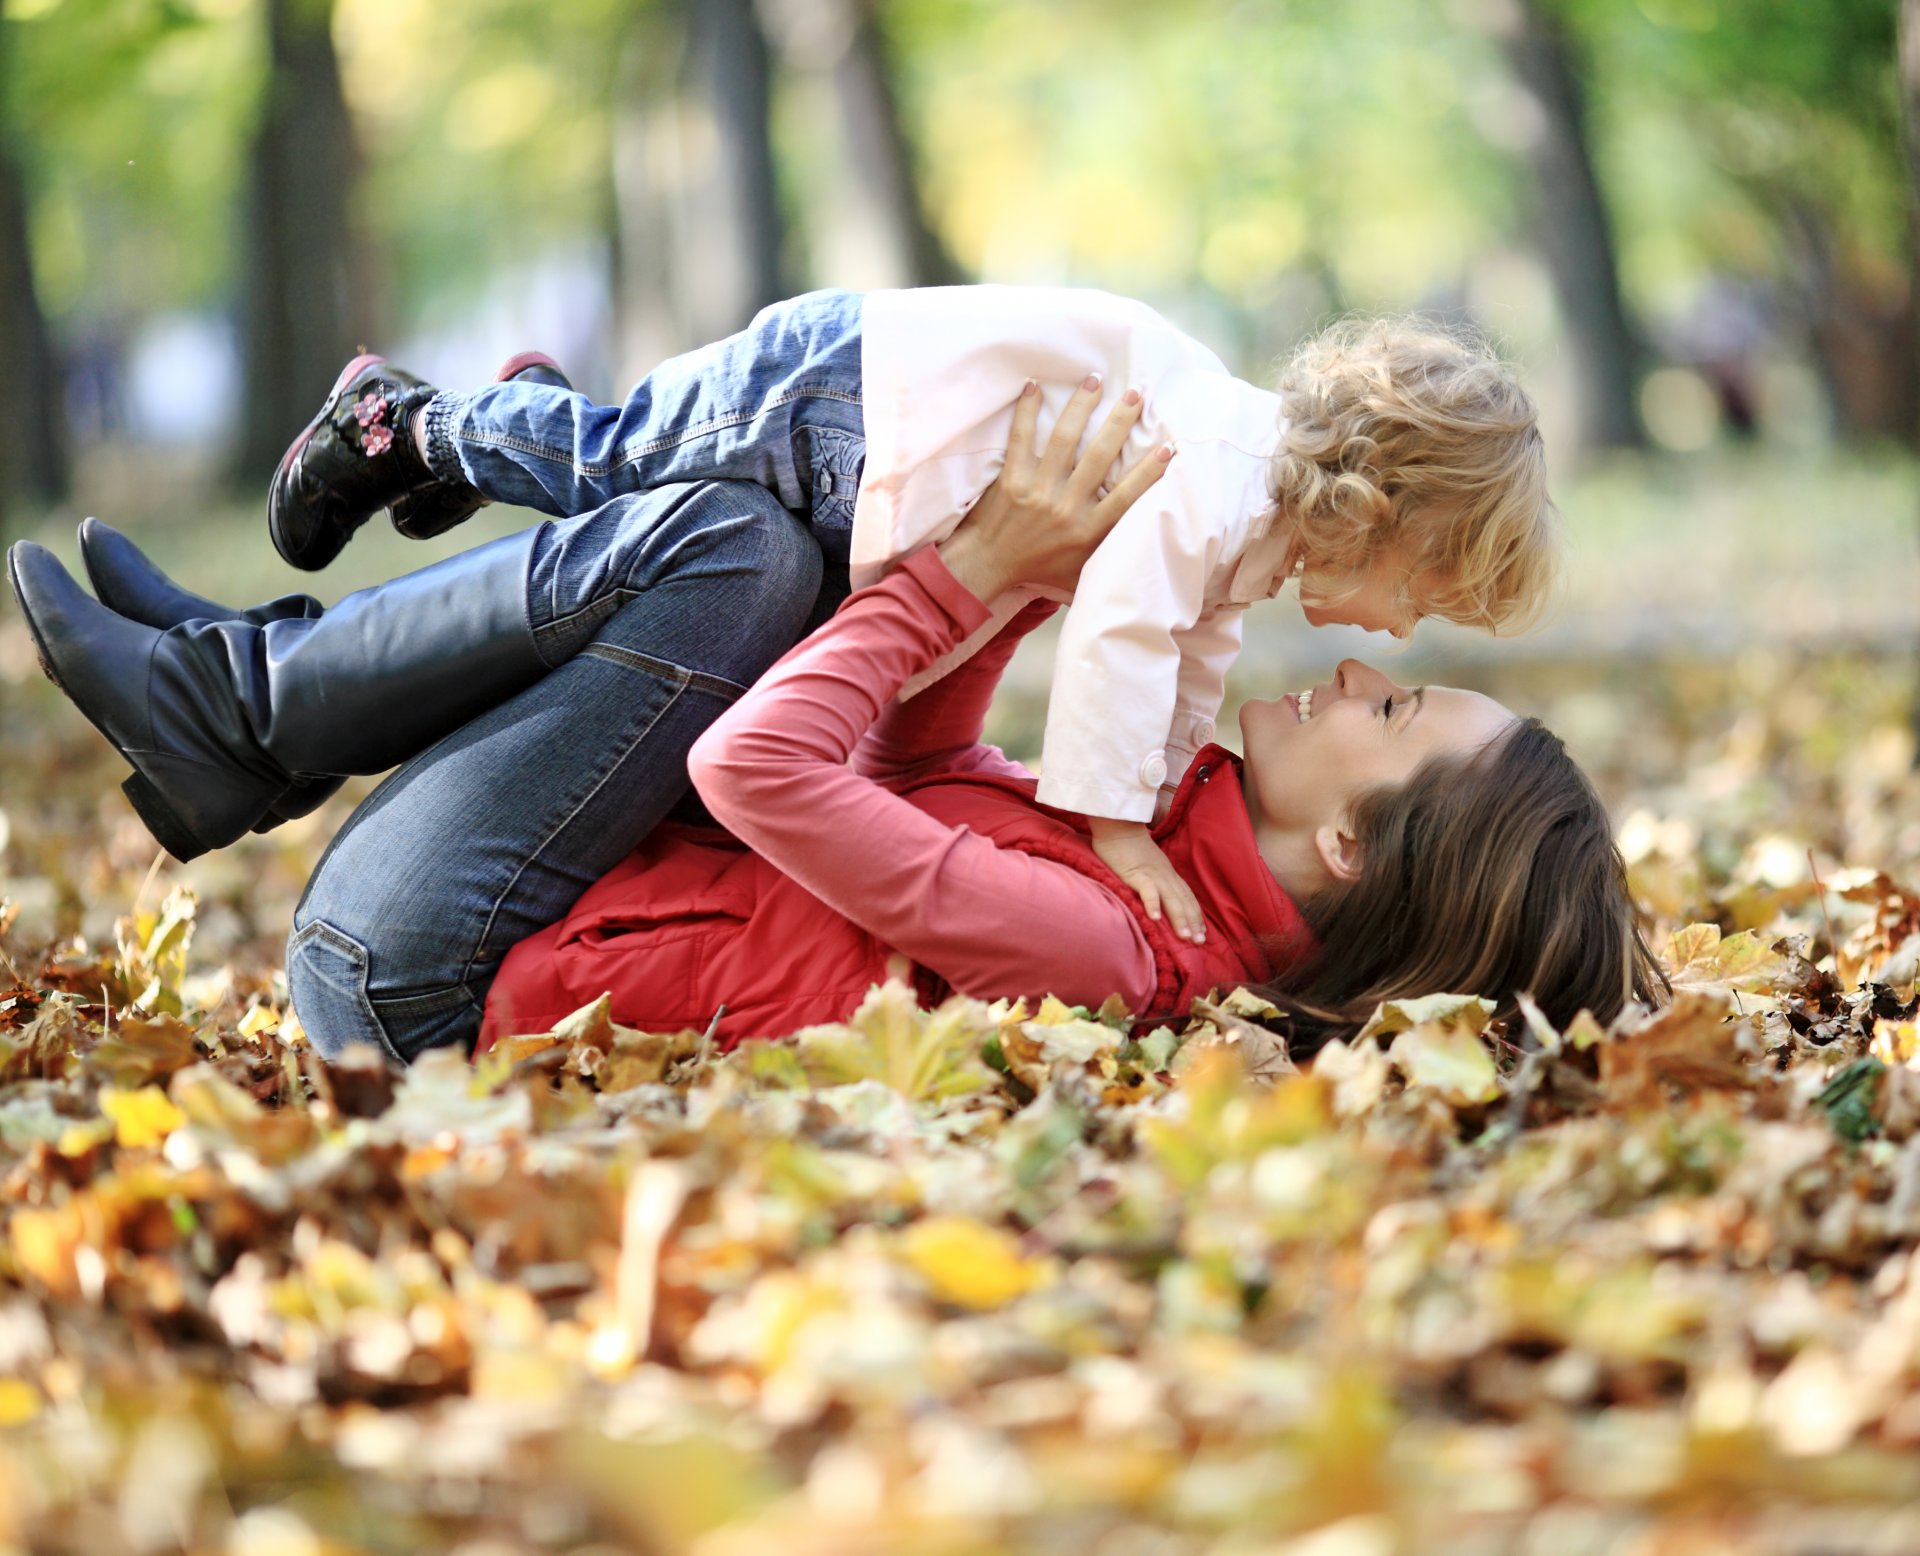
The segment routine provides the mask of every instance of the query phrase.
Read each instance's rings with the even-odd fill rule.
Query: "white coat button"
[[[1213,719],[1201,717],[1194,722],[1192,730],[1193,743],[1197,748],[1213,742],[1216,727]]]
[[[1143,786],[1152,789],[1157,789],[1165,782],[1168,770],[1166,760],[1163,753],[1156,751],[1143,760],[1140,769],[1140,780]]]

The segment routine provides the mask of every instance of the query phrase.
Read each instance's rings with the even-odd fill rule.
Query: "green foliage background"
[[[1528,115],[1493,42],[1512,0],[1221,1],[889,0],[881,9],[935,224],[968,270],[991,278],[1083,281],[1151,295],[1186,294],[1211,311],[1228,347],[1257,362],[1328,310],[1412,306],[1456,291],[1476,268],[1529,247]],[[1908,261],[1890,6],[1886,1],[1551,0],[1575,47],[1630,305],[1644,321],[1684,308],[1715,273],[1795,287],[1797,235],[1811,219],[1834,234],[1840,269],[1877,294],[1904,290]],[[445,316],[543,242],[604,236],[609,223],[612,125],[622,65],[663,38],[672,8],[644,0],[337,1],[333,25],[364,164],[357,217],[374,250],[379,310],[396,327]],[[266,70],[259,0],[9,0],[5,114],[31,189],[36,273],[58,327],[230,304],[245,146]],[[836,215],[815,193],[826,155],[816,115],[786,110],[775,115],[799,279],[830,284],[809,262],[810,240]],[[1488,282],[1494,326],[1531,352],[1552,350],[1556,317],[1537,280],[1512,284],[1511,265]]]

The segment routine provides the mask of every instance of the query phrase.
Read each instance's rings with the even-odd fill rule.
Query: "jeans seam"
[[[368,994],[369,1005],[403,1015],[434,1014],[461,1004],[472,1004],[472,991],[464,984],[455,983],[433,990],[407,995],[381,997]]]
[[[747,688],[724,678],[652,657],[620,645],[594,642],[581,651],[583,656],[593,657],[647,674],[661,675],[664,679],[679,678],[679,691],[694,689],[706,691],[733,700],[745,694]]]
[[[702,436],[750,422],[768,411],[804,398],[828,399],[862,406],[863,396],[829,388],[793,390],[760,403],[755,409],[709,420],[669,437],[664,437],[625,451],[608,464],[574,462],[572,449],[557,449],[547,445],[510,436],[483,436],[472,433],[464,434],[465,441],[486,448],[508,450],[557,463],[565,463],[582,475],[599,478],[635,461]]]
[[[771,410],[804,399],[827,399],[863,406],[865,396],[851,394],[828,387],[803,387],[789,390],[763,402],[755,409],[713,419],[672,437],[664,437],[625,452],[615,463],[622,465],[701,436],[749,422]]]
[[[647,737],[684,694],[693,673],[676,666],[680,677],[672,692],[643,730],[638,731],[567,813],[548,829],[537,845],[526,853],[513,873],[495,896],[478,936],[464,963],[459,983],[468,983],[488,941],[502,905],[512,894],[519,879],[555,838],[601,790],[630,753]],[[598,645],[589,645],[588,652]]]
[[[536,657],[549,671],[556,667],[543,652],[534,608],[533,593],[535,563],[542,543],[551,529],[553,521],[549,519],[537,526],[532,540],[527,549],[519,596],[523,624]]]
[[[642,592],[624,586],[594,597],[587,602],[543,625],[531,627],[537,650],[544,662],[547,658],[541,643],[542,635],[557,635],[583,618],[600,614],[608,620]],[[610,601],[614,605],[612,610],[603,609]],[[557,668],[555,664],[549,663],[549,668]]]

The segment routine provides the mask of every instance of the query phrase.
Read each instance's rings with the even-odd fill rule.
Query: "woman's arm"
[[[1067,866],[1000,847],[967,829],[949,827],[845,764],[852,749],[908,677],[965,638],[988,614],[929,548],[852,598],[836,617],[789,654],[695,743],[688,764],[696,788],[714,816],[744,842],[834,909],[965,992],[988,998],[1053,992],[1070,1001],[1098,1003],[1116,992],[1135,1005],[1148,999],[1156,983],[1151,951],[1131,911],[1114,895]]]
[[[908,678],[946,652],[988,618],[982,602],[1021,582],[1071,583],[1079,565],[1118,515],[1164,469],[1164,458],[1134,468],[1097,504],[1091,498],[1127,428],[1111,417],[1063,487],[1056,447],[1065,435],[1069,459],[1094,402],[1089,392],[1062,419],[1042,467],[1009,458],[1014,479],[1002,478],[940,549],[920,552],[877,585],[854,596],[836,617],[781,661],[695,744],[688,766],[703,799],[730,830],[832,907],[963,990],[984,996],[1049,991],[1095,1004],[1115,991],[1138,1005],[1154,988],[1153,958],[1131,909],[1118,898],[1067,866],[1001,848],[964,828],[947,827],[845,763]],[[1027,396],[1015,423],[1031,439],[1034,407]],[[956,694],[954,725],[968,697]]]

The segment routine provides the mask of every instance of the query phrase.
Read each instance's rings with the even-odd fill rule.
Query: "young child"
[[[863,587],[908,553],[944,538],[1000,471],[1016,396],[1037,392],[1056,416],[1075,392],[1144,400],[1120,467],[1159,447],[1178,450],[1164,477],[1127,513],[1084,568],[1061,632],[1042,750],[1040,802],[1087,816],[1099,856],[1186,939],[1205,938],[1197,903],[1149,835],[1195,753],[1210,741],[1245,609],[1297,578],[1307,620],[1406,634],[1427,614],[1496,631],[1522,623],[1543,600],[1557,544],[1535,407],[1505,368],[1481,347],[1391,320],[1342,326],[1303,345],[1271,393],[1231,376],[1218,357],[1141,303],[1094,290],[978,286],[869,293],[818,292],[767,308],[741,334],[662,363],[617,406],[600,406],[538,374],[445,394],[369,355],[354,359],[280,465],[268,500],[271,536],[293,566],[317,570],[382,506],[404,535],[435,535],[495,500],[569,517],[635,490],[712,477],[758,481],[809,521],[827,559],[829,588]],[[911,695],[973,653],[1033,596],[1024,591],[993,602],[992,620],[902,694]]]

